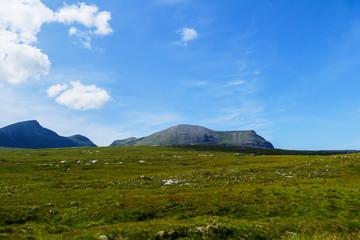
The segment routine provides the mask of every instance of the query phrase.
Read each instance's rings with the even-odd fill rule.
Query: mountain
[[[272,144],[260,136],[254,131],[215,131],[201,126],[187,125],[178,125],[155,133],[146,137],[140,138],[129,138],[127,139],[114,141],[110,146],[139,145],[164,145],[168,146],[173,145],[212,145],[237,146],[267,148],[274,148]]]
[[[48,129],[44,128],[35,120],[26,121],[13,124],[0,129],[0,146],[3,147],[26,148],[34,149],[47,148],[77,147],[83,147],[87,146],[92,147],[97,146],[87,138],[83,136],[79,135],[75,135],[70,137],[66,137],[60,136],[56,133]]]

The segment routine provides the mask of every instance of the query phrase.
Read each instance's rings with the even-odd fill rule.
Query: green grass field
[[[266,239],[360,239],[360,154],[325,155],[321,152],[303,155],[299,152],[243,148],[207,147],[127,147],[81,148],[30,150],[0,150],[0,239]]]

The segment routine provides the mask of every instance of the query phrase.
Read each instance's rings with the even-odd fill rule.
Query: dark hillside
[[[34,149],[45,148],[77,147],[90,146],[97,146],[87,138],[80,135],[76,135],[72,137],[63,137],[52,131],[43,127],[35,120],[26,121],[13,124],[0,129],[0,147],[23,148],[30,148]]]

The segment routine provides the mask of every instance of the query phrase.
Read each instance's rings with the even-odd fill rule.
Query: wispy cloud
[[[78,29],[74,27],[71,27],[69,30],[69,36],[76,36],[79,40],[81,44],[84,48],[91,49],[91,41],[93,33],[90,31],[81,31]]]
[[[183,27],[183,28],[178,30],[178,34],[179,32],[181,36],[181,39],[175,43],[185,46],[187,46],[188,42],[192,41],[198,38],[199,35],[195,29],[191,28]]]
[[[266,105],[259,96],[264,87],[262,70],[258,65],[255,60],[249,59],[252,56],[244,56],[243,58],[237,59],[231,57],[229,64],[233,65],[233,71],[228,74],[221,76],[216,76],[216,78],[206,80],[207,84],[201,86],[201,91],[197,91],[196,96],[198,101],[205,99],[212,103],[211,108],[207,108],[206,112],[199,113],[196,121],[201,125],[207,126],[214,129],[225,130],[233,129],[236,130],[254,130],[262,132],[270,132],[273,122],[266,117]],[[207,105],[206,100],[202,104]],[[185,85],[183,87],[192,87]]]
[[[228,82],[228,84],[226,85],[231,86],[236,86],[245,84],[247,82],[244,80],[235,80]]]
[[[138,111],[124,110],[119,113],[118,118],[122,119],[121,125],[116,128],[111,136],[111,141],[123,139],[130,137],[143,137],[172,126],[182,123],[184,118],[181,114],[173,111],[163,111],[161,110],[150,112],[148,110]]]
[[[190,88],[194,88],[206,86],[209,84],[208,81],[202,80],[196,81],[196,80],[194,81],[187,81],[182,83],[183,86]]]
[[[167,124],[173,124],[179,122],[182,118],[182,117],[179,113],[169,112],[160,112],[156,113],[142,112],[128,112],[127,115],[131,116],[132,122],[134,124],[139,124],[146,128]]]
[[[263,117],[264,107],[255,101],[248,100],[250,101],[245,102],[239,106],[235,108],[221,109],[218,110],[215,118],[205,120],[204,122],[210,125],[226,126],[230,126],[235,129],[240,130],[257,130],[261,129],[262,130],[267,127],[271,126],[271,121]]]

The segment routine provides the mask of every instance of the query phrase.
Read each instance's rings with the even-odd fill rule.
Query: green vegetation
[[[215,131],[201,126],[181,124],[155,133],[143,138],[129,138],[127,139],[114,141],[110,146],[149,146],[153,145],[162,146],[185,145],[200,145],[223,146],[238,146],[249,147],[270,148],[274,148],[272,144],[260,136],[255,133],[255,131]]]
[[[299,152],[263,149],[198,146],[164,147],[127,146],[123,147],[47,149],[39,150],[4,150],[0,152],[0,239],[296,239],[360,239],[360,154],[326,155],[335,152],[317,152],[315,156],[307,152]]]

